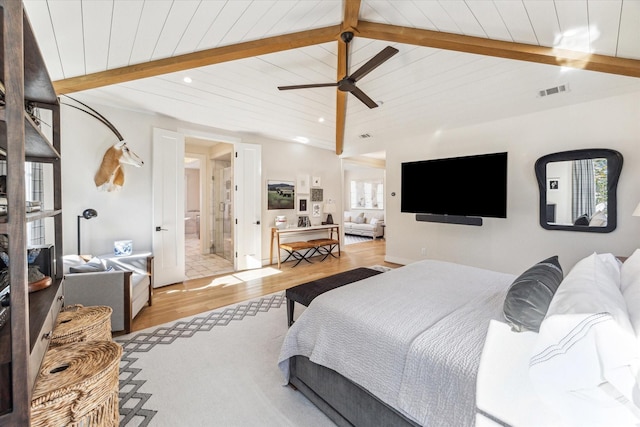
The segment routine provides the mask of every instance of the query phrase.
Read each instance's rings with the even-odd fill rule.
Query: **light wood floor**
[[[385,242],[382,238],[374,241],[342,246],[341,256],[337,259],[330,257],[319,263],[320,258],[314,257],[312,264],[303,262],[292,268],[294,262],[286,262],[279,271],[276,264],[259,269],[191,280],[177,284],[154,289],[153,305],[142,310],[134,320],[132,331],[136,331],[239,302],[284,290],[302,283],[363,266],[383,265],[395,268],[399,265],[384,262]]]

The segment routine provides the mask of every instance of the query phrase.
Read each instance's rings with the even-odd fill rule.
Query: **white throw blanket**
[[[313,362],[334,370],[365,388],[381,400],[422,425],[435,426],[473,426],[475,399],[475,383],[482,348],[490,318],[501,319],[504,296],[515,276],[441,261],[427,260],[418,262],[338,288],[317,297],[289,330],[281,350],[279,365],[287,381],[289,376],[288,359],[296,354],[306,356]]]

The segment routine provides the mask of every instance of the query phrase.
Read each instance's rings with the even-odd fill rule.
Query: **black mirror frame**
[[[623,157],[621,153],[615,150],[609,149],[582,149],[555,153],[543,156],[536,161],[535,166],[535,171],[540,193],[540,199],[539,216],[540,224],[544,229],[551,230],[559,230],[585,232],[606,233],[614,231],[617,226],[617,186],[623,164]],[[604,227],[597,227],[566,225],[558,225],[548,224],[546,218],[546,207],[547,203],[546,190],[546,165],[550,162],[590,159],[592,158],[605,158],[607,162],[607,225]]]

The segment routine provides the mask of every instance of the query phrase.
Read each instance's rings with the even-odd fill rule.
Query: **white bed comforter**
[[[313,362],[332,369],[363,387],[383,401],[415,421],[426,426],[472,426],[474,416],[476,374],[490,318],[501,319],[504,296],[515,276],[441,261],[424,260],[338,288],[317,297],[288,331],[280,353],[279,366],[287,382],[289,375],[288,359],[296,354],[306,356]]]

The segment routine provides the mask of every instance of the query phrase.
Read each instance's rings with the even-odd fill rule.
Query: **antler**
[[[89,109],[90,111],[85,110],[77,106],[65,103],[61,104],[75,108],[93,117],[101,122],[111,130],[116,136],[120,141],[124,141],[124,139],[120,133],[111,122],[98,112],[94,109],[80,101],[69,96],[64,94],[62,95]]]

